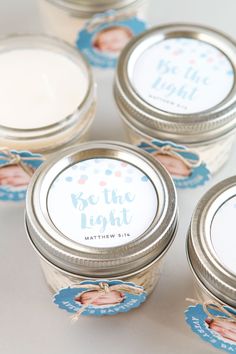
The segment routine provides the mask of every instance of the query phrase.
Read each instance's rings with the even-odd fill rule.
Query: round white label
[[[135,239],[144,233],[152,223],[157,211],[158,203],[156,190],[149,178],[140,170],[132,165],[123,161],[107,158],[94,158],[77,163],[64,171],[56,178],[51,187],[48,196],[48,209],[50,217],[57,229],[70,239],[84,245],[95,247],[112,247],[125,244]]]
[[[211,231],[211,241],[214,249],[219,261],[232,272],[236,274],[236,258],[235,254],[236,246],[236,196],[235,196],[224,203],[217,211],[212,222]]]
[[[185,38],[175,38],[161,41],[145,50],[137,59],[133,68],[129,67],[129,73],[130,79],[137,93],[147,102],[157,108],[167,112],[181,114],[189,114],[204,111],[215,106],[224,100],[230,92],[234,83],[234,70],[229,60],[221,51],[205,42],[193,39]]]

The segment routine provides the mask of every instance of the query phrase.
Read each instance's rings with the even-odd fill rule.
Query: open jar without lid
[[[220,169],[228,158],[235,135],[236,119],[236,88],[235,81],[236,47],[234,42],[226,36],[214,30],[196,25],[174,24],[154,28],[135,38],[126,47],[119,59],[114,86],[115,99],[129,136],[130,141],[151,153],[163,163],[172,175],[178,188],[192,188],[205,183],[213,173]]]
[[[73,313],[92,314],[102,315],[128,311],[142,303],[153,289],[159,278],[162,259],[173,240],[177,227],[177,206],[175,186],[167,172],[157,161],[141,150],[125,144],[113,142],[94,142],[84,144],[66,151],[44,164],[35,174],[29,187],[26,202],[26,229],[32,244],[40,256],[42,268],[49,286],[55,294],[54,301],[61,308]],[[101,304],[93,300],[90,306],[83,308],[83,300],[76,302],[75,298],[87,293],[90,289],[98,300],[96,291],[102,294]],[[103,296],[106,292],[119,297],[120,301],[102,306]]]
[[[208,191],[199,202],[193,215],[187,240],[187,254],[190,266],[195,279],[196,295],[196,305],[189,308],[186,315],[188,323],[196,333],[207,334],[205,338],[212,338],[217,337],[216,341],[210,341],[214,344],[218,344],[218,348],[227,349],[231,346],[235,349],[236,338],[235,334],[236,324],[236,260],[235,256],[236,242],[235,232],[236,188],[236,177],[231,177],[221,182]],[[199,330],[196,330],[197,322]]]
[[[0,200],[9,201],[18,201],[24,199],[27,184],[33,172],[48,155],[79,141],[85,140],[90,126],[95,114],[95,87],[91,71],[88,65],[81,55],[73,48],[67,44],[57,39],[45,36],[31,35],[8,36],[0,40],[0,98],[1,102],[0,111]]]
[[[112,69],[115,65],[117,56],[129,40],[134,36],[141,33],[146,27],[145,22],[146,14],[147,0],[124,0],[94,1],[72,0],[38,0],[40,7],[42,20],[46,31],[67,41],[81,50],[81,51],[92,65],[103,68],[107,67]]]

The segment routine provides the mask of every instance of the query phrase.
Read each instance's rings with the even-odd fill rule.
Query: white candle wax
[[[44,36],[26,35],[28,36],[10,36],[1,39],[0,44],[0,165],[0,202],[19,202],[24,200],[28,184],[31,177],[40,164],[50,156],[69,146],[88,139],[89,130],[95,114],[96,100],[95,87],[91,70],[79,52],[64,42],[52,37]]]
[[[88,86],[88,78],[79,65],[71,59],[59,53],[48,50],[31,48],[33,49],[17,49],[0,53],[0,75],[1,79],[0,84],[0,125],[11,128],[22,129],[35,129],[51,125],[64,119],[73,113],[78,107],[83,100],[87,92]]]

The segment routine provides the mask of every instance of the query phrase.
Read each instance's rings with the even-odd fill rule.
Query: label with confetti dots
[[[156,190],[152,182],[146,174],[135,166],[120,160],[108,158],[94,158],[79,162],[63,171],[54,181],[48,195],[48,208],[51,220],[54,224],[64,235],[72,240],[84,245],[95,247],[111,247],[123,245],[135,239],[143,234],[151,225],[155,217],[158,206],[158,199]]]
[[[210,109],[223,101],[230,93],[234,83],[235,76],[233,68],[229,59],[217,48],[205,42],[199,40],[188,38],[170,38],[154,44],[143,52],[136,61],[134,68],[130,73],[130,79],[137,93],[147,102],[157,108],[164,111],[176,114],[191,114],[201,112]],[[148,68],[148,70],[143,70],[143,68]]]

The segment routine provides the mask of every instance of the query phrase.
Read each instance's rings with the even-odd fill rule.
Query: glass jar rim
[[[73,273],[78,273],[93,276],[107,274],[108,270],[110,276],[120,275],[132,272],[145,266],[162,254],[164,254],[173,240],[176,232],[178,220],[176,191],[172,180],[162,165],[148,154],[139,149],[128,144],[116,142],[107,142],[99,141],[81,144],[75,148],[68,149],[44,164],[43,168],[38,169],[32,179],[28,191],[26,201],[26,229],[32,243],[47,260],[60,268]],[[155,189],[158,205],[154,219],[145,232],[132,241],[112,247],[98,247],[90,246],[74,241],[62,232],[56,229],[50,218],[47,203],[47,197],[52,183],[61,172],[78,162],[96,158],[111,158],[131,164],[148,176]]]
[[[86,113],[94,100],[94,90],[95,86],[91,68],[90,67],[82,55],[74,48],[66,42],[53,36],[37,34],[12,34],[14,35],[0,36],[0,54],[9,50],[26,48],[29,49],[39,49],[48,50],[60,54],[69,58],[83,70],[86,74],[88,82],[87,88],[83,98],[74,111],[66,117],[55,123],[37,128],[24,129],[8,127],[0,124],[0,136],[4,137],[4,140],[15,141],[37,141],[40,139],[53,137],[68,129],[68,130],[77,125],[79,117],[83,117]],[[68,138],[73,140],[73,135]]]
[[[50,3],[60,7],[65,10],[74,12],[81,16],[83,18],[88,18],[98,13],[100,13],[111,9],[116,10],[120,10],[127,9],[130,7],[137,5],[146,1],[146,0],[105,0],[98,2],[97,0],[95,5],[94,2],[90,2],[86,0],[45,0]]]
[[[202,198],[197,205],[192,217],[188,233],[186,245],[186,251],[190,266],[194,275],[206,288],[210,292],[217,298],[223,302],[231,306],[236,307],[236,289],[235,285],[236,279],[236,273],[233,273],[219,258],[214,248],[211,238],[211,230],[213,220],[217,212],[222,206],[226,202],[236,195],[236,178],[233,176],[213,186]]]
[[[181,23],[176,23],[155,27],[136,37],[130,41],[121,54],[118,63],[115,76],[114,87],[114,95],[118,108],[129,122],[143,131],[157,130],[164,134],[165,133],[187,135],[194,132],[196,142],[204,136],[204,140],[207,140],[208,136],[213,138],[217,136],[222,135],[236,126],[236,46],[233,40],[227,36],[213,29],[206,27]],[[187,38],[199,40],[214,47],[224,54],[231,64],[234,72],[234,81],[232,89],[222,101],[211,108],[204,111],[190,114],[172,113],[162,110],[147,102],[138,94],[131,81],[129,72],[137,60],[144,51],[152,47],[155,43],[159,43],[163,42],[167,39],[174,39],[177,38]]]

